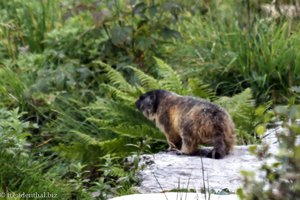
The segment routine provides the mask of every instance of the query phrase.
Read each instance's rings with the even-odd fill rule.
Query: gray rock
[[[241,186],[242,180],[240,173],[241,170],[257,170],[260,165],[260,163],[256,157],[250,154],[247,146],[236,146],[231,154],[224,158],[219,160],[206,158],[202,158],[198,156],[191,156],[177,155],[173,152],[163,153],[165,152],[152,155],[143,155],[141,161],[143,163],[150,163],[144,170],[140,171],[139,175],[141,182],[139,187],[137,188],[140,193],[152,193],[165,191],[169,191],[175,189],[192,189],[200,192],[204,187],[204,183],[206,189],[208,188],[211,190],[220,191],[227,188],[229,191],[234,192]],[[204,180],[202,179],[204,174]]]
[[[271,163],[276,162],[275,156],[268,158],[268,160],[261,161],[254,155],[249,152],[249,146],[235,146],[231,154],[220,160],[213,159],[197,156],[191,156],[177,155],[173,152],[163,152],[152,155],[141,155],[140,164],[145,166],[145,168],[139,172],[140,186],[136,189],[141,193],[153,193],[182,189],[192,189],[201,192],[204,187],[209,190],[220,191],[224,189],[234,192],[240,187],[242,186],[242,177],[240,172],[243,170],[256,172],[256,178],[259,178],[262,174],[258,170],[262,163],[263,162]],[[278,152],[279,149],[278,134],[288,134],[287,130],[283,128],[278,124],[275,128],[267,130],[265,134],[262,138],[262,143],[269,145],[269,152],[274,155]],[[300,144],[300,135],[297,138],[296,144]]]

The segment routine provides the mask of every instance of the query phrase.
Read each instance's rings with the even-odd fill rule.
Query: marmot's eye
[[[140,97],[140,100],[144,100],[146,97],[147,96],[143,95]]]

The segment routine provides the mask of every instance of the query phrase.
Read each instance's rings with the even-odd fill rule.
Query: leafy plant
[[[158,47],[165,43],[169,43],[174,39],[180,39],[180,34],[172,25],[177,23],[179,16],[183,9],[181,4],[175,1],[171,2],[167,1],[122,1],[119,0],[115,1],[107,1],[83,3],[77,3],[70,9],[65,12],[65,19],[63,28],[54,30],[46,34],[44,42],[46,49],[54,60],[60,60],[68,58],[73,59],[80,59],[81,63],[88,63],[95,59],[105,60],[113,65],[120,65],[123,63],[135,63],[143,68],[147,67],[153,55],[157,55],[159,51]]]
[[[265,113],[269,106],[270,105],[263,105],[257,108],[255,107],[255,103],[252,97],[252,92],[250,87],[242,92],[231,97],[220,97],[216,102],[227,110],[231,116],[235,124],[236,132],[239,144],[254,144],[259,140],[259,136],[256,134],[255,130],[259,123],[261,123],[263,120],[261,116],[257,113]]]
[[[0,68],[0,95],[2,102],[1,101],[2,104],[7,106],[18,105],[23,107],[25,104],[24,91],[26,86],[24,84],[16,74],[11,69],[7,67],[2,67],[4,68]]]
[[[47,173],[43,173],[47,163],[42,161],[42,159],[35,159],[30,150],[31,148],[30,143],[27,142],[27,137],[31,136],[27,129],[31,126],[29,122],[24,122],[20,120],[22,114],[19,113],[18,109],[11,111],[0,109],[0,134],[1,138],[0,145],[0,183],[1,187],[0,191],[7,193],[35,193],[43,194],[44,192],[48,192],[58,197],[69,198],[71,189],[55,174]]]
[[[300,106],[294,104],[294,100],[292,99],[289,106],[285,106],[275,107],[273,113],[277,120],[284,120],[282,125],[284,128],[282,132],[277,132],[276,135],[279,142],[278,147],[278,151],[274,152],[269,150],[269,146],[265,145],[256,148],[255,152],[259,159],[263,160],[263,163],[260,168],[259,176],[256,176],[255,173],[243,172],[244,178],[244,182],[243,189],[239,189],[238,193],[241,199],[294,199],[300,195],[300,182],[299,171],[300,167],[299,165],[300,161],[299,152],[300,147],[299,142],[299,136],[300,130],[299,123],[296,122],[300,115]]]

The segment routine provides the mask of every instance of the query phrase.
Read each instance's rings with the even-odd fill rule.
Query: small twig
[[[180,177],[178,180],[178,184],[177,191],[178,189],[176,196],[176,200],[178,200],[178,198],[179,192],[178,192],[180,189]]]
[[[192,171],[190,175],[191,176],[189,176],[187,185],[187,189],[185,197],[185,200],[187,200],[187,196],[189,188],[190,180],[192,175]]]
[[[208,193],[209,197],[208,195],[208,200],[210,200],[211,194],[209,186],[209,182],[208,175],[207,173],[207,183]]]
[[[203,159],[201,155],[200,159],[201,157],[201,164],[202,170],[201,168],[202,172],[202,179],[203,183],[204,191],[205,200],[206,200],[206,190],[205,181],[204,172],[204,168]]]
[[[167,200],[168,200],[167,196],[164,191],[161,184],[160,183],[157,178],[155,174],[154,173],[153,171],[152,174],[154,177],[160,188],[164,195]]]

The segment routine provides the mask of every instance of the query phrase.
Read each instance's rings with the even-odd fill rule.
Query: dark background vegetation
[[[260,142],[260,136],[268,125],[276,120],[294,122],[299,116],[300,70],[300,45],[299,16],[290,16],[282,9],[282,5],[292,5],[299,13],[299,4],[297,0],[276,1],[250,0],[213,0],[209,1],[151,0],[105,0],[101,1],[89,0],[11,0],[0,2],[0,188],[0,192],[11,193],[21,193],[48,192],[57,194],[60,199],[106,199],[112,196],[133,193],[132,186],[138,183],[135,174],[138,169],[138,156],[142,153],[153,153],[166,149],[166,143],[163,135],[135,109],[134,102],[139,95],[149,90],[160,88],[170,90],[183,95],[191,95],[201,97],[222,105],[231,114],[236,125],[238,144],[255,144]],[[275,181],[282,181],[284,194],[294,195],[299,193],[299,178],[291,180],[286,177],[282,169],[287,166],[295,174],[299,168],[299,146],[295,146],[294,140],[284,138],[283,142],[293,154],[280,158],[284,165],[261,169],[271,173],[273,178],[266,177],[274,188],[281,184]],[[238,192],[243,198],[256,199],[250,194],[259,194],[250,184],[246,186],[248,193]],[[262,8],[265,3],[274,6],[278,15],[272,16]],[[293,137],[300,133],[298,125],[285,124]],[[132,156],[134,162],[128,163],[123,161],[128,156]],[[270,192],[262,196],[268,200]],[[286,179],[291,185],[284,185]]]

